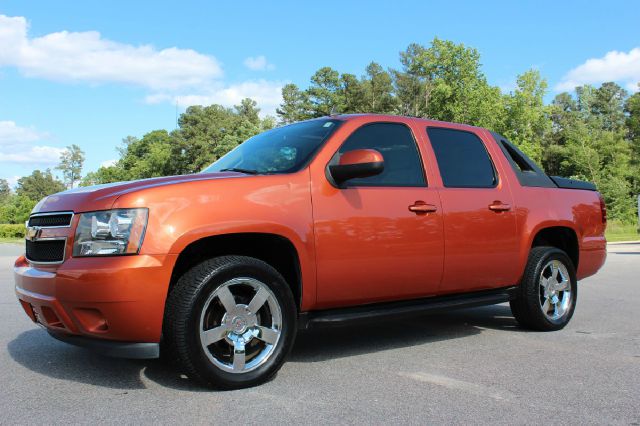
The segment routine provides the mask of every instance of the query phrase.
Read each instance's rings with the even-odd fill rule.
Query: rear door
[[[514,279],[517,275],[518,251],[515,211],[510,188],[499,163],[492,160],[490,153],[493,147],[483,140],[484,134],[479,131],[440,127],[427,127],[427,135],[437,163],[441,179],[439,190],[443,211],[445,251],[444,274],[440,293],[462,292],[502,287],[515,284]]]

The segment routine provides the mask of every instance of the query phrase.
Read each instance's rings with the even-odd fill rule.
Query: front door
[[[334,157],[355,149],[375,149],[384,156],[384,172],[376,176],[348,181],[345,188],[335,188],[320,170],[312,172],[312,195],[317,267],[317,299],[319,308],[324,308],[412,298],[436,294],[442,276],[443,252],[442,213],[437,191],[428,187],[420,154],[411,130],[407,125],[400,123],[368,123],[355,130],[341,145]],[[410,206],[428,204],[430,212],[410,210]],[[315,167],[326,167],[322,164]]]

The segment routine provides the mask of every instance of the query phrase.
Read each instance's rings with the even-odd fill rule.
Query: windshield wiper
[[[232,167],[234,168],[224,168],[220,170],[222,172],[227,171],[238,172],[246,174],[255,175],[260,173],[259,171],[251,169],[238,168]]]

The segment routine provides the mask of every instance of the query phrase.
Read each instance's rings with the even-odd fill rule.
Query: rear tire
[[[269,380],[281,367],[294,342],[296,330],[296,307],[291,290],[281,275],[269,265],[255,258],[240,256],[223,256],[204,261],[191,269],[181,276],[167,299],[163,329],[163,337],[170,356],[187,376],[207,386],[223,389],[236,389],[254,386]]]
[[[520,325],[533,330],[544,331],[553,331],[561,329],[570,321],[575,309],[577,298],[577,283],[574,265],[565,252],[553,247],[542,246],[532,248],[524,274],[515,299],[510,302],[512,313]]]

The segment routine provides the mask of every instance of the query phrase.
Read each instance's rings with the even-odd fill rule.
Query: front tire
[[[258,385],[272,378],[282,365],[294,342],[296,330],[296,308],[291,290],[281,275],[269,265],[255,258],[240,256],[223,256],[204,261],[186,272],[177,282],[169,296],[166,305],[163,335],[173,359],[189,377],[208,386],[223,389],[235,389]]]
[[[577,298],[577,281],[574,265],[565,252],[556,248],[543,246],[532,248],[526,268],[515,299],[510,302],[512,312],[519,324],[526,328],[541,331],[554,331],[564,328],[571,318],[575,309]]]

